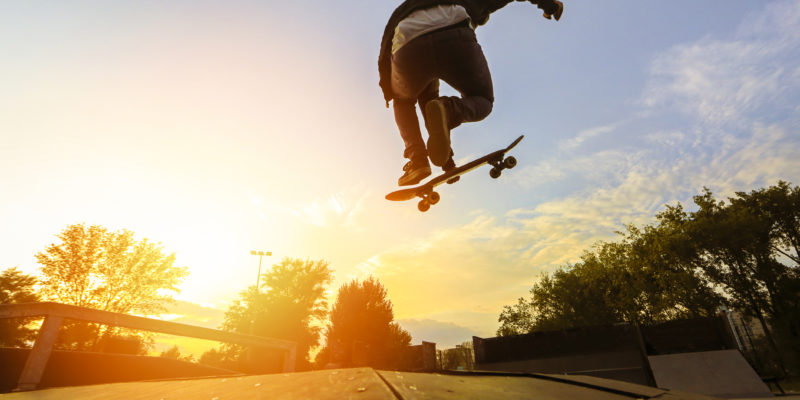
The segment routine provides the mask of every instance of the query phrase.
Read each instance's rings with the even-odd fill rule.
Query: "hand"
[[[547,19],[551,19],[551,17],[554,17],[556,21],[559,21],[563,13],[563,8],[564,10],[563,4],[562,2],[558,0],[553,0],[556,4],[556,10],[552,13],[554,14],[548,14],[546,11],[543,15],[543,17]]]

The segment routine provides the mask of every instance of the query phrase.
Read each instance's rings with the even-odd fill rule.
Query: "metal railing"
[[[59,330],[64,319],[69,319],[120,327],[230,343],[250,347],[263,347],[284,350],[283,372],[294,372],[296,357],[296,343],[291,341],[240,334],[173,322],[154,319],[51,302],[39,302],[41,303],[0,304],[0,319],[13,318],[44,317],[44,321],[40,329],[32,350],[28,357],[18,382],[16,391],[35,390],[41,379],[54,345]]]

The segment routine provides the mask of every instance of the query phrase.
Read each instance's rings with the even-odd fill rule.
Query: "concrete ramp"
[[[0,400],[126,400],[181,399],[218,400],[348,400],[522,400],[710,400],[705,396],[678,392],[598,378],[586,377],[533,374],[469,373],[453,373],[445,374],[378,371],[368,368],[357,368],[255,376],[222,377],[203,379],[122,383],[38,390],[27,392],[0,394]]]
[[[770,390],[751,367],[738,350],[711,351],[652,356],[648,358],[657,387],[726,398],[741,398],[772,397]]]

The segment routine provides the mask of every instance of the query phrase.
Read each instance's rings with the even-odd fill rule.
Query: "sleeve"
[[[391,55],[392,39],[394,35],[394,28],[396,25],[403,7],[407,3],[404,3],[394,11],[385,27],[381,42],[378,60],[379,81],[379,85],[382,90],[384,98],[387,103],[394,98],[391,88]]]
[[[394,98],[391,89],[391,46],[386,44],[385,39],[382,43],[378,61],[379,81],[379,85],[382,90],[385,101],[388,102]]]

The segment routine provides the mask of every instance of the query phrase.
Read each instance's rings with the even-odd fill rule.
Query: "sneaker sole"
[[[431,162],[437,166],[442,166],[448,160],[450,153],[450,134],[446,120],[446,111],[443,104],[435,100],[428,102],[425,108],[425,112],[427,117],[429,138],[427,144],[427,148]]]
[[[418,183],[425,178],[431,175],[432,172],[430,168],[424,169],[424,168],[416,171],[408,175],[405,180],[398,180],[398,186],[407,186],[414,185]]]

